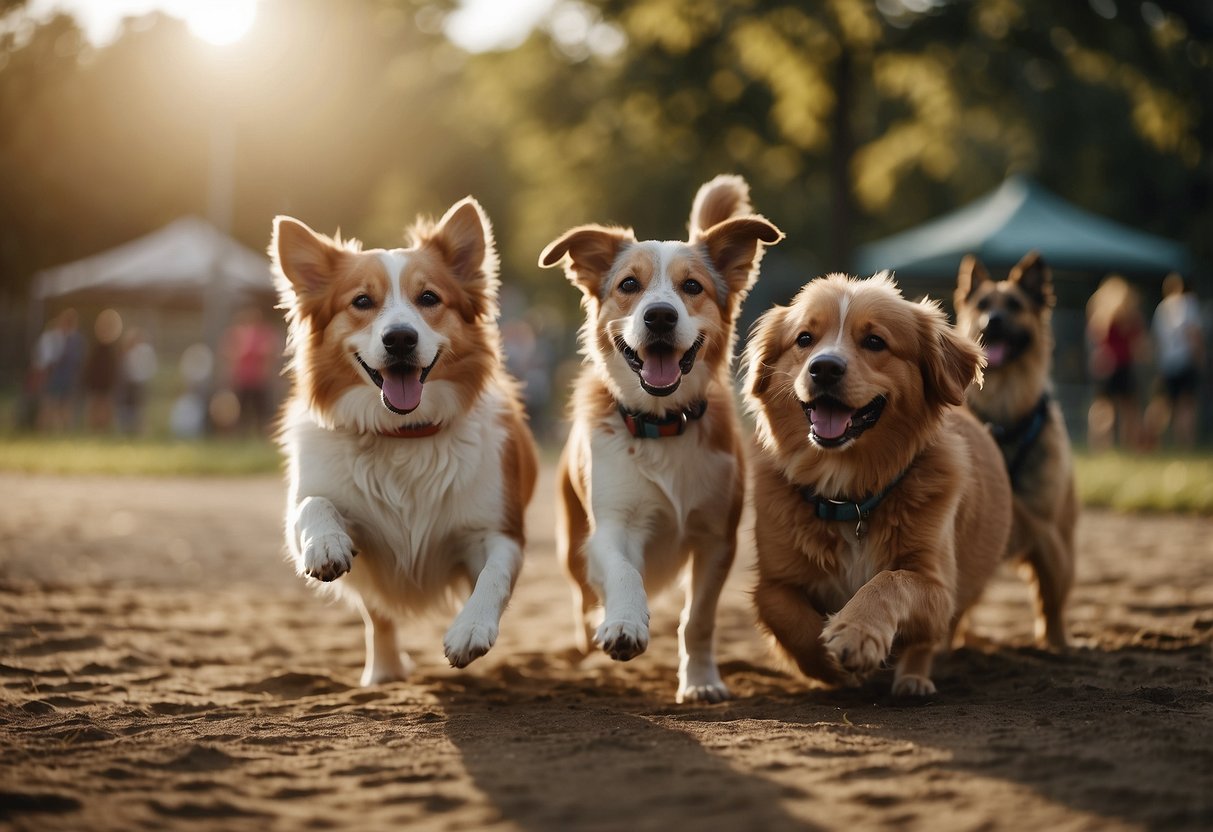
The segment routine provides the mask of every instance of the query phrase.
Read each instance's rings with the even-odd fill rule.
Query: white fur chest
[[[697,538],[723,542],[731,532],[728,520],[739,477],[737,462],[732,454],[710,447],[704,440],[700,425],[692,426],[683,436],[637,440],[615,425],[611,433],[579,424],[574,430],[590,432],[587,477],[592,528],[610,523],[644,535],[645,573],[654,584],[664,584],[674,577],[685,561],[688,549]]]
[[[324,429],[315,424],[305,412],[292,412],[285,435],[290,461],[290,505],[309,497],[322,497],[331,501],[344,520],[357,548],[377,572],[397,574],[403,582],[431,596],[451,583],[467,541],[500,526],[504,502],[501,457],[505,434],[500,418],[501,400],[490,393],[481,399],[465,417],[432,437],[402,438]],[[359,561],[350,577],[357,577]]]

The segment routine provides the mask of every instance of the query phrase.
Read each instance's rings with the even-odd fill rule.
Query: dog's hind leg
[[[734,536],[722,541],[703,542],[694,549],[687,585],[686,600],[679,625],[679,641],[680,661],[678,675],[679,685],[676,700],[680,702],[718,702],[729,698],[730,694],[719,674],[714,647],[714,631],[718,601],[735,554]]]
[[[596,623],[594,613],[599,605],[597,597],[588,582],[586,559],[584,548],[588,533],[588,518],[567,474],[562,459],[561,466],[562,488],[558,499],[557,526],[556,538],[558,559],[563,565],[571,583],[574,624],[574,640],[576,648],[584,657],[592,650]]]
[[[1035,637],[1038,643],[1059,651],[1065,650],[1068,644],[1065,610],[1069,593],[1073,580],[1073,560],[1072,549],[1068,549],[1059,532],[1054,526],[1041,524],[1040,535],[1027,554],[1027,558],[1035,591]]]
[[[917,643],[904,647],[896,665],[892,690],[893,696],[926,696],[936,693],[936,687],[930,678],[931,669],[935,652],[935,645],[928,643]]]
[[[366,659],[360,685],[366,687],[389,682],[405,680],[412,673],[413,665],[408,656],[399,652],[395,621],[389,617],[369,609],[364,601],[359,604],[365,626]]]

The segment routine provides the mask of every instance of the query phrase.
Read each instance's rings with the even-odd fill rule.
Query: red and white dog
[[[533,439],[526,425],[517,387],[504,370],[496,322],[497,260],[489,222],[476,201],[468,197],[452,207],[438,223],[417,222],[409,248],[363,251],[357,241],[330,240],[290,217],[277,217],[270,249],[289,326],[294,392],[285,412],[281,440],[290,468],[285,537],[299,573],[327,584],[358,606],[366,623],[365,685],[406,678],[411,662],[396,646],[396,619],[440,604],[460,585],[472,591],[444,638],[445,655],[454,667],[463,667],[491,649],[523,560],[523,513],[533,491],[537,464]]]
[[[751,213],[746,182],[737,176],[721,176],[703,186],[693,202],[688,242],[637,241],[630,229],[592,225],[574,228],[547,246],[539,259],[542,267],[564,264],[568,278],[582,291],[587,318],[580,334],[586,361],[574,391],[572,428],[560,465],[558,548],[573,583],[578,646],[586,653],[592,640],[616,660],[627,661],[644,652],[649,640],[648,594],[670,583],[690,559],[691,569],[681,627],[677,701],[720,701],[729,695],[715,662],[713,638],[717,601],[733,559],[744,490],[742,443],[734,406],[731,372],[736,314],[755,279],[763,248],[784,236],[772,223]],[[600,602],[604,608],[602,624],[595,629],[591,618]]]

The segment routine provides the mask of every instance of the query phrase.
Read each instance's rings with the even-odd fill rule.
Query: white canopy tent
[[[58,299],[86,300],[95,298],[108,301],[118,298],[137,305],[190,305],[206,307],[219,298],[228,303],[273,296],[274,289],[268,258],[244,246],[199,217],[183,217],[156,231],[112,249],[84,259],[44,270],[35,275],[31,288],[31,302],[41,304]]]
[[[132,307],[152,310],[158,321],[161,310],[177,309],[200,313],[201,336],[210,352],[209,376],[216,368],[212,357],[218,356],[222,334],[230,324],[233,310],[249,304],[268,305],[276,295],[268,256],[251,250],[200,217],[186,216],[142,237],[81,260],[40,271],[34,275],[29,296],[28,331],[32,339],[42,330],[47,306],[74,304]]]

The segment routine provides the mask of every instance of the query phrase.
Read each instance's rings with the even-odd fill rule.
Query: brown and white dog
[[[1001,449],[1011,478],[1014,495],[1014,520],[1009,554],[1027,564],[1036,589],[1036,641],[1058,650],[1067,647],[1065,605],[1073,582],[1075,562],[1074,533],[1078,512],[1072,453],[1061,410],[1052,395],[1051,366],[1052,348],[1051,311],[1054,301],[1051,273],[1040,254],[1031,251],[1011,270],[1006,280],[994,281],[977,257],[969,255],[961,263],[954,300],[958,330],[982,343],[986,355],[985,386],[970,388],[966,396],[970,408],[988,427]]]
[[[290,217],[276,217],[271,252],[288,321],[294,391],[285,411],[280,440],[288,460],[289,482],[285,538],[299,574],[327,583],[361,610],[366,626],[365,685],[406,678],[412,665],[396,646],[396,620],[444,602],[459,586],[472,590],[444,638],[445,655],[453,666],[463,667],[490,649],[523,561],[523,511],[532,494],[538,464],[516,385],[504,371],[496,323],[497,261],[489,222],[475,200],[468,198],[454,205],[438,223],[417,222],[409,248],[363,251],[357,241],[330,240]]]
[[[947,645],[963,614],[976,601],[1001,559],[1010,527],[1010,485],[997,448],[986,430],[962,406],[966,388],[980,376],[981,353],[976,343],[954,331],[936,304],[908,302],[886,273],[862,281],[836,274],[807,283],[788,307],[775,307],[758,319],[747,347],[747,402],[756,419],[760,449],[754,480],[758,574],[755,602],[761,623],[805,674],[831,684],[852,684],[897,654],[893,694],[928,695],[936,689],[929,676],[934,653]]]
[[[586,359],[573,394],[571,431],[560,464],[558,550],[572,580],[578,645],[586,653],[594,641],[614,659],[626,662],[644,652],[649,642],[648,595],[673,581],[689,560],[691,566],[680,632],[677,701],[719,701],[729,696],[713,655],[716,604],[733,559],[744,491],[742,447],[731,382],[734,324],[741,302],[755,280],[763,248],[784,236],[770,221],[751,213],[747,184],[738,176],[720,176],[700,188],[692,206],[688,241],[638,241],[630,229],[592,225],[574,228],[547,246],[539,259],[542,267],[564,264],[568,278],[582,291],[586,320],[580,335]],[[596,630],[591,618],[601,603],[604,617]]]

